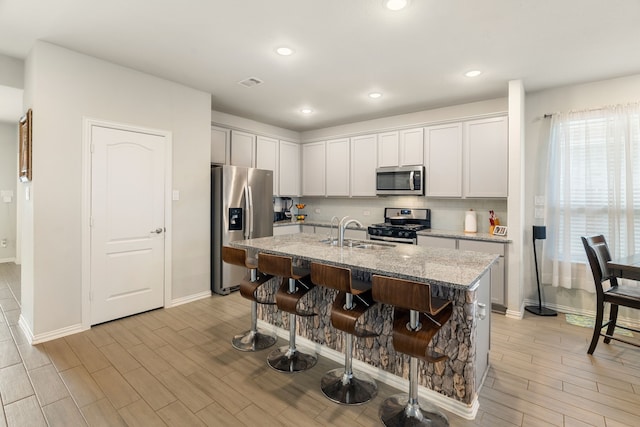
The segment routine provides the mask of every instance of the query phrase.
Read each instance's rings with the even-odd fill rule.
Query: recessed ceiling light
[[[466,77],[476,77],[482,74],[482,71],[478,70],[469,70],[471,71],[467,71],[465,74]]]
[[[303,108],[299,111],[302,113],[306,115],[308,115],[314,112],[313,111],[311,108]]]
[[[277,53],[282,56],[289,56],[293,54],[294,52],[294,50],[288,47],[280,47],[276,49],[276,51]]]
[[[377,99],[381,97],[382,97],[382,93],[378,92],[370,92],[368,96],[373,99]]]
[[[386,8],[393,11],[397,11],[401,10],[405,8],[409,5],[409,0],[384,0],[383,3]]]

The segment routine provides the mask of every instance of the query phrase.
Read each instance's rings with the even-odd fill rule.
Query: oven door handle
[[[408,238],[397,238],[380,236],[376,236],[368,235],[369,239],[370,240],[374,240],[390,242],[396,243],[407,244],[416,244],[416,239]]]

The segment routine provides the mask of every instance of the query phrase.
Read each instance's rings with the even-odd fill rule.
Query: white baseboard
[[[437,406],[463,418],[469,420],[475,419],[479,406],[477,394],[470,405],[454,400],[427,388],[420,386],[418,390],[419,397],[424,399]],[[360,371],[381,382],[408,393],[409,387],[409,381],[393,374],[382,370],[359,360],[353,359],[353,365],[354,371]],[[313,351],[322,356],[341,364],[344,364],[344,354],[335,350],[329,348],[302,337],[296,335],[296,346],[309,351]],[[286,340],[289,340],[289,331],[275,326],[262,320],[258,320],[258,327],[266,331],[269,331]]]
[[[164,307],[167,308],[174,307],[195,301],[202,299],[211,297],[211,290],[175,299],[172,299],[169,307]]]
[[[568,314],[572,314],[590,317],[596,317],[596,310],[577,309],[574,307],[545,302],[543,305],[545,307],[556,311],[560,313]],[[617,322],[636,328],[640,328],[640,320],[632,319],[625,317],[618,316]],[[526,305],[538,305],[538,300],[525,300]],[[607,315],[605,310],[605,317]]]
[[[80,323],[78,324],[45,333],[43,334],[34,335],[21,314],[20,316],[18,324],[25,335],[30,344],[33,345],[53,340],[84,331],[85,330]]]

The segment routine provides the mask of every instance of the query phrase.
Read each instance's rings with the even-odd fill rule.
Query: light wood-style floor
[[[339,365],[322,358],[313,370],[295,375],[280,374],[265,365],[266,352],[243,353],[233,350],[229,343],[230,337],[249,326],[249,303],[237,293],[226,297],[217,296],[169,309],[158,310],[97,326],[88,331],[30,347],[17,325],[20,310],[8,283],[20,279],[14,264],[0,264],[0,391],[1,403],[0,426],[213,426],[379,426],[377,411],[382,399],[398,391],[380,383],[378,396],[368,404],[352,407],[336,405],[322,396],[318,384],[324,372]],[[449,415],[451,426],[594,426],[603,427],[640,426],[640,349],[617,343],[599,345],[593,357],[585,354],[591,330],[566,324],[563,314],[553,319],[528,315],[522,320],[512,320],[500,315],[493,315],[491,368],[480,394],[480,410],[474,422]]]

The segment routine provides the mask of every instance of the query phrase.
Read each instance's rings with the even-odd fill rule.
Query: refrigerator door
[[[246,274],[246,268],[223,263],[221,253],[222,246],[227,245],[233,241],[251,238],[269,236],[273,235],[272,172],[267,170],[261,170],[232,166],[212,167],[211,230],[212,234],[211,245],[211,288],[213,292],[225,295],[238,288],[240,282]]]
[[[249,234],[250,238],[273,236],[273,172],[269,170],[253,169],[248,169],[248,181],[250,213],[247,226],[249,230]]]

